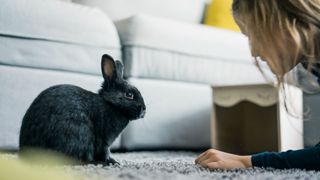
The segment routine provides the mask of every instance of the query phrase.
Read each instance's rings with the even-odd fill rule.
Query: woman
[[[280,85],[284,82],[284,74],[300,63],[310,72],[318,78],[318,83],[320,70],[318,65],[320,58],[320,0],[234,0],[233,5],[233,12],[235,19],[241,30],[248,38],[250,42],[253,57],[266,61],[273,73],[276,75]],[[267,152],[248,156],[240,156],[223,152],[213,149],[211,149],[201,154],[194,162],[210,169],[227,169],[257,167],[269,167],[282,169],[287,168],[297,168],[311,170],[320,170],[320,146],[316,146],[311,148],[294,151],[290,151],[278,153]]]

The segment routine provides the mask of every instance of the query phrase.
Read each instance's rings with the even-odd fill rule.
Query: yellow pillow
[[[213,0],[211,4],[208,7],[205,18],[205,24],[212,26],[218,27],[235,31],[239,32],[240,30],[233,18],[231,10],[232,4],[232,0]]]

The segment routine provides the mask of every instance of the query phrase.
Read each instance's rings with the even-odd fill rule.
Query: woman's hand
[[[251,158],[251,156],[240,156],[223,152],[214,149],[210,149],[205,152],[201,154],[196,158],[195,163],[200,165],[206,168],[213,169],[230,169],[243,168],[247,168],[252,167]]]

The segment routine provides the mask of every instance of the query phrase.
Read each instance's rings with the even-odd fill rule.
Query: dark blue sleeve
[[[270,167],[280,169],[285,169],[294,168],[310,170],[320,170],[320,146],[315,146],[317,147],[308,148],[300,150],[292,151],[292,150],[284,152],[277,153],[271,152],[267,152],[256,154],[252,156],[252,163],[253,167]]]

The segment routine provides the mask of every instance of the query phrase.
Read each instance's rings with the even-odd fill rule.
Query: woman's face
[[[275,54],[280,55],[280,59],[284,61],[280,63],[284,63],[282,68],[285,67],[284,71],[287,72],[289,71],[299,63],[299,62],[292,63],[296,60],[294,52],[296,52],[296,48],[292,46],[292,40],[291,40],[286,37],[281,38],[281,36],[280,31],[277,35],[277,32],[274,32],[274,36],[278,36],[280,38],[277,38],[278,42],[278,46],[274,45],[272,45],[272,41],[271,40],[269,44],[268,42],[268,46],[279,47],[278,49],[277,47]],[[269,66],[271,70],[274,74],[280,74],[284,73],[278,71],[279,67],[274,67],[276,63],[272,63],[272,56],[270,56],[270,52],[267,51],[268,47],[262,47],[262,49],[266,49],[266,51],[262,51],[256,52],[253,47],[252,49],[251,47],[251,53],[253,57],[260,57],[261,60],[266,62]],[[251,46],[254,46],[249,36],[248,35],[245,24],[237,14],[238,13],[233,13],[234,18],[242,33],[243,34],[248,37],[248,39]]]
[[[238,15],[234,13],[234,16],[233,14],[236,23],[239,27],[241,31],[241,33],[245,35],[247,37],[248,37],[249,42],[251,45],[251,41],[250,38],[247,33],[245,29],[245,23],[244,25],[243,21],[241,21]],[[262,61],[266,61],[266,56],[265,58],[263,54],[258,54],[257,52],[253,52],[252,48],[251,50],[251,53],[253,57],[260,57]]]
[[[236,13],[233,13],[233,16],[236,23],[239,27],[241,31],[241,33],[247,37],[248,37],[249,42],[251,45],[251,41],[250,37],[249,37],[245,27],[246,27],[244,23]],[[252,56],[257,57],[263,58],[260,56],[262,56],[261,54],[257,54],[255,51],[254,53],[251,49],[251,52]],[[265,61],[264,59],[263,61]]]

